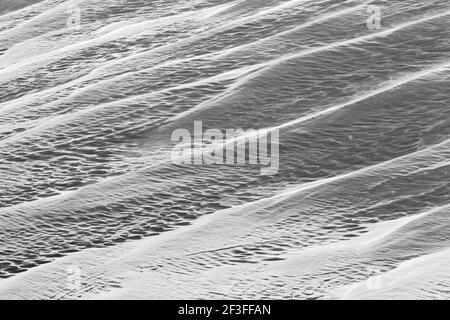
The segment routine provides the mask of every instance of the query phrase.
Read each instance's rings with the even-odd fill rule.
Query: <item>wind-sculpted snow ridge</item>
[[[357,298],[448,298],[447,264],[450,149],[450,7],[447,0],[426,1],[204,0],[151,1],[137,0],[26,0],[1,2],[0,11],[0,274],[0,298]],[[259,165],[195,165],[174,163],[172,133],[179,128],[192,130],[195,121],[202,121],[203,129],[258,129],[258,134],[279,131],[279,169],[275,175],[261,175]],[[371,30],[366,23],[370,6],[381,8],[381,27]],[[74,266],[81,269],[82,284],[74,289],[66,284]],[[225,145],[242,145],[243,135],[226,140]]]

